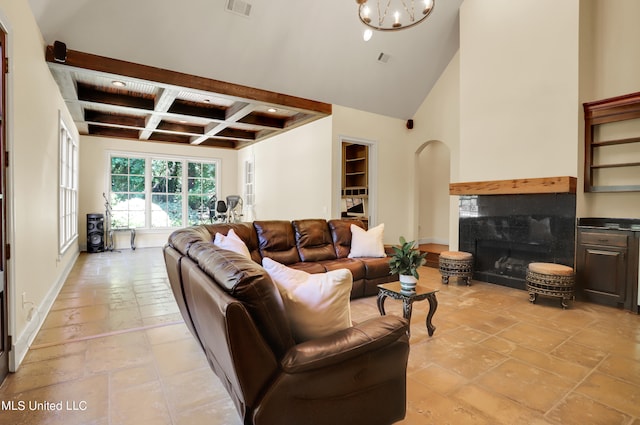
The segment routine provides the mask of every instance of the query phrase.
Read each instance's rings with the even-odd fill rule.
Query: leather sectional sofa
[[[311,273],[320,273],[341,268],[345,268],[351,271],[353,278],[352,298],[377,295],[377,284],[398,280],[397,275],[390,275],[389,258],[348,258],[351,244],[351,223],[364,228],[362,221],[351,219],[322,220],[321,218],[289,221],[278,220],[266,221],[256,221],[252,223],[208,224],[181,229],[173,233],[169,239],[169,244],[184,255],[188,255],[188,251],[191,245],[198,242],[212,242],[217,232],[226,235],[231,228],[245,242],[253,260],[260,265],[263,257],[270,258],[289,267]]]
[[[301,342],[294,339],[283,300],[276,285],[260,263],[264,256],[292,267],[312,273],[347,268],[353,273],[352,298],[376,294],[376,284],[394,279],[389,273],[388,258],[348,258],[352,222],[362,227],[360,222],[352,220],[299,220],[295,221],[259,221],[248,223],[202,225],[178,230],[171,235],[164,249],[164,256],[171,287],[186,324],[202,347],[211,367],[227,390],[244,424],[276,425],[281,424],[329,425],[346,424],[388,425],[403,418],[406,410],[406,370],[409,351],[408,321],[395,315],[377,316],[327,336]],[[212,242],[217,232],[226,234],[231,228],[246,244],[251,257],[217,247]]]

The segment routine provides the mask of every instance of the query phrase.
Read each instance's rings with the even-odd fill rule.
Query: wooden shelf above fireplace
[[[553,177],[522,179],[502,180],[456,183],[449,184],[450,195],[493,195],[516,194],[568,193],[576,194],[577,178],[568,176],[563,176],[559,177]]]

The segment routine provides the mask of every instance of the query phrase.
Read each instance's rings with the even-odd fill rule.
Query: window
[[[59,252],[62,253],[67,249],[78,236],[78,142],[76,141],[61,118],[60,120],[60,133],[59,168],[60,172],[59,179]]]
[[[245,205],[250,220],[252,217],[253,209],[255,201],[254,184],[254,165],[252,161],[245,161],[244,166],[245,181],[244,182],[244,193]]]
[[[132,157],[114,154],[111,158],[111,193],[110,200],[112,211],[112,227],[117,228],[167,228],[198,224],[209,220],[210,199],[216,195],[218,161],[196,161],[188,159],[145,157]]]
[[[204,163],[188,162],[188,204],[189,212],[188,216],[189,220],[187,224],[192,225],[197,224],[205,220],[209,219],[209,208],[215,209],[215,205],[209,205],[209,201],[216,192],[216,168],[214,163]]]
[[[146,217],[145,186],[146,178],[145,174],[146,162],[145,158],[111,157],[111,193],[110,202],[112,210],[111,226],[115,228],[134,228],[146,226]]]
[[[182,214],[182,162],[165,160],[152,160],[152,196],[151,227],[176,227],[181,226],[183,221]]]

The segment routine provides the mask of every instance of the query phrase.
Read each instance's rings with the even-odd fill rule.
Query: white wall
[[[418,182],[417,180],[419,209],[418,218],[418,238],[421,243],[449,244],[449,211],[450,153],[448,147],[440,141],[432,141],[427,143],[418,155]]]
[[[579,119],[580,107],[578,103],[578,38],[579,0],[484,0],[463,2],[460,12],[461,39],[460,50],[460,181],[475,181],[556,176],[578,176]]]
[[[439,191],[444,191],[448,194],[448,183],[459,180],[460,169],[459,165],[460,157],[460,56],[458,52],[453,58],[423,103],[414,116],[414,128],[408,135],[407,143],[409,150],[419,156],[415,162],[417,167],[421,166],[419,160],[423,160],[421,150],[426,144],[435,141],[442,142],[448,151],[448,177],[447,182],[440,171],[437,176],[442,180],[436,183]],[[414,234],[422,238],[432,238],[435,242],[448,243],[451,249],[457,249],[458,243],[458,196],[448,196],[448,203],[442,195],[438,196],[438,201],[425,201],[420,193],[424,185],[430,183],[421,180],[420,173],[416,172],[416,194],[412,200],[418,200],[409,204],[414,210],[413,218],[414,228]],[[434,228],[431,234],[418,232],[419,226],[428,226],[419,217],[423,214],[434,215]],[[447,229],[442,229],[445,223],[449,223]],[[439,161],[445,161],[444,156]]]
[[[10,333],[13,337],[14,345],[10,360],[10,369],[15,370],[21,361],[78,254],[78,244],[73,244],[62,257],[58,255],[58,184],[59,114],[71,125],[72,121],[55,83],[44,60],[45,45],[26,0],[0,0],[0,17],[2,24],[8,31],[8,52],[11,68],[8,77],[9,100],[7,106],[8,149],[10,157],[8,197],[10,212],[8,227],[12,254],[8,264]],[[32,320],[27,320],[32,305],[35,309]],[[22,293],[30,303],[23,309]]]
[[[407,144],[407,136],[410,131],[405,127],[405,121],[340,106],[334,105],[332,139],[333,152],[332,161],[334,172],[332,177],[333,196],[333,217],[340,217],[341,159],[341,137],[354,140],[364,140],[372,142],[376,145],[377,157],[369,159],[369,170],[377,168],[377,176],[374,185],[377,189],[377,224],[385,223],[384,242],[388,244],[397,244],[400,236],[405,236],[408,240],[417,238],[413,225],[414,213],[414,156]]]
[[[254,220],[288,220],[308,218],[331,218],[331,174],[332,170],[331,157],[331,133],[332,117],[326,117],[243,149],[239,153],[239,166],[242,167],[246,158],[253,158],[255,170],[255,196]],[[241,178],[240,185],[245,182]]]
[[[238,176],[238,155],[236,150],[193,146],[184,147],[178,144],[147,142],[143,143],[129,140],[90,136],[80,136],[80,186],[79,215],[80,245],[82,249],[86,249],[86,213],[105,213],[103,193],[108,193],[110,172],[109,153],[114,151],[121,152],[151,153],[161,155],[172,155],[208,159],[220,159],[220,167],[219,172],[221,186],[218,191],[219,200],[229,195],[239,193]],[[172,230],[158,229],[138,229],[136,233],[136,247],[159,247],[163,246]],[[118,232],[114,236],[116,249],[130,249],[129,232]]]
[[[637,19],[640,14],[640,3],[636,0],[580,0],[581,19],[580,24],[580,89],[580,103],[602,99],[640,91],[640,81],[637,70],[640,69],[640,50],[637,45],[640,38],[640,27],[637,23]],[[640,218],[640,197],[638,192],[614,193],[584,193],[583,189],[584,151],[582,114],[580,120],[580,166],[577,204],[578,216],[626,218]],[[633,180],[638,181],[638,172],[636,168],[628,170],[629,175],[634,175]]]

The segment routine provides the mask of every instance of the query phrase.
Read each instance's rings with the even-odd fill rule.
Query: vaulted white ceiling
[[[364,27],[357,18],[356,0],[247,0],[251,5],[251,16],[247,17],[225,11],[227,0],[28,0],[47,44],[51,45],[56,40],[66,43],[68,49],[228,82],[404,119],[412,117],[459,47],[458,10],[463,0],[437,0],[432,15],[423,23],[413,28],[395,32],[375,32],[371,41],[365,42],[362,37]],[[389,56],[386,64],[378,61],[381,52]]]

